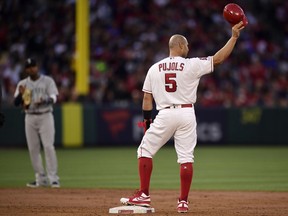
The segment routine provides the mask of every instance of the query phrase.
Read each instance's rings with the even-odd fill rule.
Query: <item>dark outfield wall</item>
[[[141,107],[127,108],[103,107],[99,107],[91,105],[85,105],[73,103],[69,103],[61,106],[56,106],[54,110],[56,133],[55,141],[56,146],[71,147],[94,146],[107,146],[138,145],[143,135],[142,129],[137,127],[137,122],[142,121]],[[287,127],[288,113],[288,109],[265,109],[257,108],[230,109],[216,108],[211,109],[195,108],[197,116],[198,128],[198,144],[224,145],[243,144],[247,145],[251,144],[268,145],[288,145],[288,131]],[[0,130],[0,146],[5,147],[16,147],[26,146],[24,127],[24,118],[25,114],[19,109],[15,108],[4,108],[3,111],[6,117],[5,125]]]

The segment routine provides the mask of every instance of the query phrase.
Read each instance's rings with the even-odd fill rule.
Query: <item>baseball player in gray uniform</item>
[[[54,145],[55,133],[54,118],[52,113],[53,109],[53,104],[57,101],[58,90],[54,81],[51,77],[39,74],[37,64],[34,59],[28,58],[25,63],[25,67],[28,77],[20,81],[17,86],[14,96],[15,98],[14,102],[16,106],[21,105],[25,112],[25,133],[31,161],[35,174],[35,182],[27,183],[27,187],[50,186],[54,188],[60,188],[59,178],[57,172],[58,168],[58,164]],[[43,147],[46,163],[46,171],[44,168],[41,155],[41,142]]]
[[[231,53],[241,32],[244,27],[242,21],[232,27],[232,35],[225,45],[213,56],[209,56],[204,58],[187,58],[188,50],[189,52],[187,39],[181,35],[173,35],[169,41],[169,46],[170,56],[156,63],[149,69],[144,82],[143,89],[144,94],[142,107],[144,116],[144,129],[145,133],[140,144],[137,151],[138,159],[138,168],[140,180],[140,189],[131,198],[121,198],[120,203],[127,205],[133,205],[149,207],[151,202],[149,190],[153,164],[152,159],[159,149],[173,136],[175,148],[178,160],[177,161],[180,165],[180,193],[177,205],[177,212],[184,213],[188,211],[188,197],[193,175],[194,151],[197,141],[196,126],[197,126],[194,108],[196,97],[197,88],[201,77],[206,74],[213,72],[214,66],[222,63]],[[159,111],[152,124],[151,112],[153,107],[153,98],[156,104],[156,109]]]

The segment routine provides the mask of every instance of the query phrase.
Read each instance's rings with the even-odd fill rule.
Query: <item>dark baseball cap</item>
[[[32,67],[36,66],[37,64],[35,60],[36,59],[31,58],[27,58],[29,59],[26,59],[25,64],[25,68]]]

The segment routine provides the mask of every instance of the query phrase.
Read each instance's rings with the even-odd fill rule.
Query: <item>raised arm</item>
[[[243,29],[244,29],[243,23],[242,21],[232,27],[232,34],[230,38],[224,46],[217,52],[216,53],[213,57],[213,62],[214,66],[220,64],[226,60],[229,56],[234,48],[236,42],[240,35],[240,31]]]

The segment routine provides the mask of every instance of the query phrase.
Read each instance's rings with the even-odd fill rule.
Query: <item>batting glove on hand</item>
[[[152,123],[152,119],[144,119],[143,122],[138,122],[138,127],[139,127],[143,128],[144,132],[144,135],[149,128],[150,128],[150,124]]]
[[[143,124],[144,122],[144,135],[149,128],[150,128],[150,124],[152,123],[152,119],[144,119]]]

